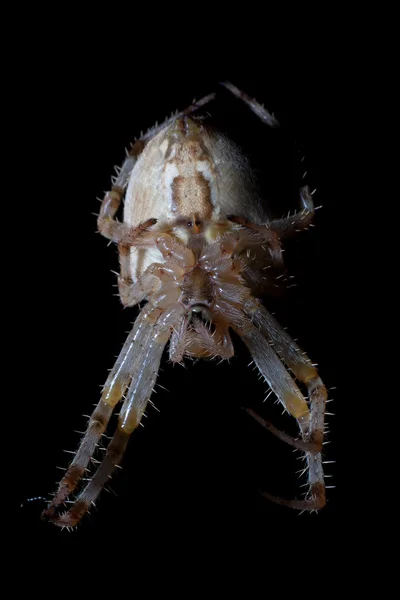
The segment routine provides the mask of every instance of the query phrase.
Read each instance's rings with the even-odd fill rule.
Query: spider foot
[[[250,408],[245,408],[246,412],[251,416],[263,427],[269,431],[279,439],[282,441],[299,450],[307,451],[312,453],[316,453],[320,451],[320,447],[315,443],[297,438],[295,438],[278,429],[271,423],[263,418]]]
[[[326,504],[324,487],[320,485],[313,485],[308,498],[301,500],[296,499],[290,500],[261,491],[261,495],[266,499],[280,505],[302,511],[317,511],[323,508]]]
[[[88,510],[89,506],[87,502],[82,500],[74,502],[71,509],[60,514],[57,514],[56,507],[50,507],[42,512],[42,520],[51,522],[56,525],[62,528],[72,529],[72,528],[76,527],[81,519]]]

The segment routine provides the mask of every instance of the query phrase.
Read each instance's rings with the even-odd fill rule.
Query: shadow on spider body
[[[297,421],[301,437],[296,439],[278,430],[249,409],[249,414],[282,440],[303,452],[306,459],[309,489],[304,500],[288,500],[263,493],[267,499],[298,510],[317,510],[325,506],[325,490],[321,454],[323,439],[326,390],[312,363],[258,299],[273,291],[275,278],[283,272],[282,240],[309,226],[314,216],[312,197],[307,186],[300,189],[300,211],[285,218],[270,220],[254,187],[254,178],[248,161],[234,144],[196,115],[196,111],[213,100],[213,93],[148,132],[133,145],[101,206],[98,222],[99,233],[118,245],[120,259],[119,292],[123,306],[130,307],[145,303],[104,386],[101,398],[89,421],[88,427],[75,456],[43,516],[62,528],[75,526],[94,502],[123,456],[131,434],[139,424],[152,394],[164,349],[169,341],[169,359],[180,364],[185,358],[232,357],[234,352],[230,331],[234,331],[244,342],[260,372],[285,408]],[[116,406],[121,403],[117,428],[93,477],[65,511],[64,506],[79,485]],[[224,83],[226,89],[246,104],[268,126],[275,127],[279,124],[269,112],[230,83]],[[304,397],[295,380],[307,386],[308,397]],[[117,221],[116,215],[123,202],[123,222]]]

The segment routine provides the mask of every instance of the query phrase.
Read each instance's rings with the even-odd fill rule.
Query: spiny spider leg
[[[155,294],[158,290],[161,284],[160,280],[154,273],[156,270],[152,264],[135,283],[127,283],[127,279],[119,277],[118,279],[120,300],[125,307],[134,306],[144,300],[149,295]],[[161,267],[163,265],[156,265]]]
[[[316,451],[318,447],[309,442],[306,442],[302,440],[289,435],[282,431],[276,428],[273,424],[268,421],[264,419],[253,410],[249,408],[245,408],[245,411],[251,416],[262,426],[269,431],[279,439],[284,442],[291,446],[300,450],[307,451]]]
[[[171,330],[177,327],[182,317],[183,307],[172,300],[181,294],[175,282],[183,267],[194,263],[194,255],[190,250],[167,235],[158,233],[156,244],[163,256],[167,259],[166,264],[153,263],[142,276],[129,290],[131,303],[136,304],[151,293],[155,293],[140,313],[130,334],[105,384],[100,402],[93,414],[87,432],[82,441],[74,460],[60,484],[54,500],[42,515],[60,526],[73,526],[77,523],[101,490],[122,455],[129,437],[140,421],[154,386],[163,350],[171,334]],[[123,397],[129,385],[119,416],[118,429],[123,433],[116,433],[102,463],[91,481],[81,493],[69,511],[58,516],[59,508],[75,489],[93,455],[96,445],[105,429],[115,406]],[[98,413],[106,415],[101,420]]]
[[[258,327],[260,331],[273,345],[274,349],[299,380],[307,386],[309,400],[311,408],[311,415],[310,428],[306,435],[310,442],[317,445],[319,450],[321,450],[323,439],[325,405],[327,397],[327,391],[315,368],[308,357],[300,348],[287,332],[282,328],[276,320],[265,308],[261,303],[253,299],[246,304],[245,311],[252,318],[252,322]]]
[[[164,312],[157,308],[147,312],[146,327],[145,331],[136,347],[136,352],[132,359],[132,363],[130,369],[131,381],[119,415],[117,429],[108,447],[104,458],[92,479],[78,497],[70,510],[59,517],[56,523],[61,526],[75,526],[97,498],[102,489],[119,463],[123,455],[130,436],[137,427],[141,420],[153,390],[159,369],[161,358],[166,344],[170,336],[170,327],[175,324],[182,311],[182,306],[176,305]]]
[[[324,419],[327,396],[327,391],[316,369],[311,363],[310,359],[301,350],[294,341],[267,310],[257,300],[252,300],[247,303],[245,311],[251,317],[254,324],[260,331],[272,344],[276,352],[299,380],[307,386],[310,409],[309,426],[307,430],[302,430],[303,441],[311,444],[312,448],[305,450],[305,454],[308,468],[308,481],[310,485],[309,498],[303,501],[291,501],[280,498],[276,502],[295,508],[305,509],[322,508],[325,503],[325,489],[321,455],[324,431]],[[271,498],[269,494],[265,497]]]
[[[57,525],[72,527],[76,525],[95,500],[121,459],[130,436],[141,420],[154,386],[164,348],[170,336],[170,328],[177,320],[182,307],[176,305],[167,311],[152,307],[143,309],[136,321],[134,329],[129,338],[129,348],[124,347],[106,383],[100,404],[107,407],[109,415],[120,400],[128,385],[129,387],[119,415],[117,429],[108,447],[104,458],[93,477],[74,502],[70,510],[59,515],[56,512],[77,484],[94,451],[90,454],[83,441],[78,451],[81,455],[81,466],[66,494],[65,489],[65,481],[69,481],[72,464],[61,483],[55,498],[43,515]],[[92,417],[96,414],[97,408]]]
[[[151,328],[146,321],[148,317],[150,310],[143,309],[136,321],[133,330],[129,335],[113,368],[110,372],[104,387],[101,398],[90,419],[88,427],[72,462],[60,483],[54,498],[47,509],[43,512],[43,516],[52,520],[57,520],[57,510],[74,490],[82,477],[101,437],[105,431],[115,406],[122,398],[132,376],[133,368],[137,368],[136,357],[141,354],[138,350],[138,344],[140,349],[141,339],[151,337]]]
[[[297,420],[301,431],[305,434],[308,432],[310,415],[307,403],[298,387],[271,346],[267,343],[263,335],[242,310],[233,303],[220,299],[218,303],[219,311],[229,317],[230,327],[241,337],[248,348],[260,372],[288,412]]]
[[[168,269],[165,264],[157,263],[152,263],[141,276],[137,281],[127,284],[127,279],[119,277],[119,290],[121,302],[125,307],[134,306],[149,296],[151,297],[158,292],[163,282],[170,281],[174,281],[174,274],[172,269]],[[159,233],[160,239],[162,239],[162,235]]]
[[[290,216],[280,219],[276,219],[264,225],[257,225],[242,217],[232,215],[228,216],[229,220],[239,224],[249,229],[259,232],[267,244],[270,252],[273,266],[277,268],[283,268],[282,250],[280,240],[291,236],[308,227],[311,223],[315,214],[314,204],[308,186],[304,186],[300,191],[300,195],[302,210]]]
[[[253,112],[266,124],[271,127],[275,127],[279,126],[279,122],[274,115],[270,114],[268,110],[254,99],[231,83],[227,81],[219,83],[235,96],[246,103]]]
[[[284,239],[293,235],[300,231],[310,226],[315,214],[315,209],[313,200],[310,192],[308,186],[305,186],[300,189],[301,210],[293,215],[284,218],[273,220],[269,225],[272,230],[278,235],[279,239]]]
[[[263,239],[268,248],[270,254],[273,267],[278,270],[282,270],[284,267],[282,248],[278,234],[273,230],[271,229],[270,224],[264,225],[259,225],[252,223],[247,218],[231,215],[226,217],[231,221],[239,224],[260,234],[261,238],[260,243]]]
[[[302,375],[302,381],[308,386],[311,413],[304,397],[273,348],[266,342],[265,333],[258,328],[259,324],[256,320],[257,312],[251,311],[255,324],[242,311],[229,302],[219,302],[225,316],[229,315],[231,326],[246,344],[259,370],[273,391],[291,415],[295,417],[301,432],[303,441],[311,443],[317,447],[312,450],[305,450],[308,469],[308,480],[310,487],[308,498],[304,500],[288,500],[275,497],[269,494],[263,494],[268,499],[295,509],[306,510],[321,509],[325,504],[325,489],[322,466],[321,450],[322,446],[323,420],[326,391],[319,377],[314,377],[315,369],[306,362],[302,363],[292,362],[296,376]],[[286,360],[292,351],[284,344]],[[247,312],[249,314],[252,301],[248,301]],[[258,310],[261,305],[253,300],[254,305]]]
[[[169,126],[173,122],[178,119],[189,115],[210,102],[215,98],[216,93],[212,93],[208,95],[197,101],[195,101],[188,107],[184,110],[180,112],[174,114],[170,117],[165,120],[161,125],[158,125],[148,130],[145,134],[140,137],[138,141],[142,141],[147,142],[158,133],[163,129]]]
[[[130,434],[118,428],[117,428],[108,446],[104,457],[95,475],[77,498],[69,510],[57,516],[50,515],[49,511],[44,511],[43,515],[49,517],[53,523],[61,527],[74,527],[85,514],[96,499],[101,490],[108,481],[111,474],[119,463],[123,455],[129,440]]]
[[[42,517],[51,520],[57,519],[57,508],[63,505],[69,496],[75,489],[82,477],[89,462],[95,451],[96,447],[105,431],[114,407],[106,404],[100,400],[90,419],[88,427],[75,456],[60,483],[57,491],[52,501],[47,508],[42,512]]]

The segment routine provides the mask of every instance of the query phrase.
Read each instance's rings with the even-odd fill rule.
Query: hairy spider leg
[[[318,374],[317,369],[312,365],[311,361],[284,329],[279,324],[276,320],[259,302],[254,300],[248,303],[246,310],[255,325],[273,346],[275,351],[298,379],[307,386],[310,409],[309,427],[305,430],[301,428],[303,441],[310,443],[310,448],[304,448],[308,467],[308,481],[310,485],[309,498],[303,501],[274,498],[275,502],[300,509],[309,509],[322,508],[325,504],[325,489],[321,455],[324,431],[324,419],[327,396],[327,390]],[[267,498],[272,499],[269,494],[265,494]]]
[[[161,358],[166,344],[170,336],[170,327],[175,324],[182,308],[178,305],[174,305],[168,310],[164,311],[159,308],[144,309],[136,322],[144,323],[142,333],[136,337],[134,351],[130,353],[129,370],[130,384],[125,396],[119,415],[117,428],[108,446],[104,457],[92,479],[78,496],[70,509],[52,520],[56,525],[72,527],[76,525],[96,500],[103,487],[108,481],[116,467],[120,463],[131,435],[139,424],[144,413],[154,387],[159,369]],[[115,400],[114,396],[111,400],[113,405]]]
[[[135,305],[147,296],[149,301],[140,313],[104,386],[102,396],[89,422],[88,428],[74,459],[62,480],[53,501],[43,513],[44,517],[61,527],[72,527],[77,524],[95,500],[122,457],[130,435],[139,424],[154,387],[163,351],[173,329],[177,328],[185,309],[176,302],[181,292],[177,282],[185,267],[194,265],[195,257],[191,250],[175,241],[171,236],[158,233],[156,244],[165,259],[171,261],[171,266],[153,264],[128,291],[130,302]],[[114,408],[124,398],[120,412],[116,432],[107,448],[105,456],[91,480],[78,496],[68,511],[58,515],[60,508],[79,483],[100,439],[106,428]]]
[[[114,408],[122,398],[128,386],[135,368],[138,368],[137,360],[144,360],[140,350],[144,347],[143,340],[151,336],[151,328],[146,321],[148,310],[143,310],[136,321],[132,331],[129,335],[113,368],[110,372],[104,387],[101,398],[90,419],[87,429],[76,454],[60,483],[57,491],[50,505],[42,512],[43,516],[62,526],[67,524],[57,516],[59,508],[74,491],[83,475],[107,426]]]
[[[252,111],[254,113],[266,124],[271,127],[278,127],[279,123],[275,116],[268,111],[265,107],[258,103],[255,99],[250,97],[249,95],[242,91],[231,83],[227,81],[219,83],[235,96],[247,104]]]
[[[305,186],[300,189],[300,194],[301,210],[293,215],[279,219],[273,220],[269,225],[272,231],[276,233],[279,239],[285,239],[309,227],[315,215],[315,209],[313,200],[308,186]]]
[[[321,454],[324,429],[324,420],[327,391],[315,368],[289,335],[281,328],[277,322],[259,302],[254,300],[251,312],[252,321],[260,328],[260,332],[267,337],[288,367],[292,370],[295,376],[307,386],[310,408],[308,427],[298,421],[302,434],[302,440],[295,440],[260,417],[253,410],[248,410],[249,414],[279,438],[296,447],[304,446],[308,468],[308,480],[310,485],[309,498],[303,501],[287,500],[264,493],[266,498],[293,508],[312,510],[322,508],[325,504],[325,488]],[[263,236],[263,228],[273,265],[278,267],[283,265],[280,241],[308,227],[314,218],[315,210],[312,196],[307,185],[300,189],[301,210],[293,215],[272,221],[263,227],[252,223],[243,218],[233,216],[229,219],[251,229],[256,230]],[[224,87],[239,99],[245,102],[254,113],[267,125],[273,127],[279,126],[278,120],[253,98],[229,82],[220,82]],[[285,404],[282,397],[277,393],[278,398]],[[248,346],[251,352],[252,341]]]
[[[283,255],[282,248],[278,234],[272,230],[269,224],[265,225],[258,225],[251,222],[247,218],[231,215],[226,217],[231,221],[243,226],[260,234],[259,243],[264,242],[267,246],[271,259],[271,263],[274,269],[281,270],[284,268]]]

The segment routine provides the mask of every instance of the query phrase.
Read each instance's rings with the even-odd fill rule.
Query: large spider
[[[269,291],[276,275],[283,267],[281,240],[308,226],[315,215],[312,197],[307,187],[300,189],[301,210],[292,216],[270,221],[254,189],[249,164],[234,144],[192,114],[214,98],[213,93],[150,130],[133,145],[101,206],[98,223],[100,233],[118,245],[120,259],[119,294],[124,307],[146,301],[104,386],[101,398],[91,417],[86,431],[76,454],[60,483],[57,492],[43,515],[61,528],[75,526],[94,502],[122,457],[130,437],[140,422],[153,390],[165,346],[169,340],[169,357],[172,362],[182,362],[185,356],[231,358],[234,352],[230,334],[230,328],[242,338],[262,375],[285,408],[297,421],[301,436],[296,439],[280,431],[249,410],[250,414],[281,439],[305,453],[309,489],[304,499],[288,500],[264,493],[265,497],[282,505],[301,510],[321,509],[325,504],[325,490],[321,454],[323,439],[326,389],[311,362],[258,299]],[[122,402],[116,430],[93,477],[79,494],[69,510],[63,512],[64,503],[77,487],[116,406]],[[263,122],[272,127],[278,126],[276,119],[256,101],[229,83],[223,83],[228,90],[244,101]],[[122,224],[114,218],[124,199],[124,218]],[[308,398],[304,397],[296,383],[296,378],[308,388]]]

